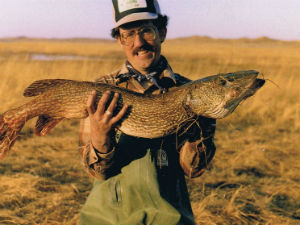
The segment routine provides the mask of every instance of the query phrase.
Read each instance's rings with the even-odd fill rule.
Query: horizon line
[[[205,35],[190,35],[192,36],[187,36],[171,38],[166,38],[166,40],[190,39],[194,38],[198,38],[214,40],[266,40],[273,41],[294,42],[299,42],[300,40],[300,39],[296,39],[286,40],[273,38],[266,36],[261,36],[252,38],[248,37],[224,38],[214,37],[213,37]],[[16,36],[0,37],[0,41],[19,40],[25,39],[30,40],[92,40],[111,41],[115,41],[115,39],[111,38],[91,37],[67,37],[63,38],[53,37],[35,37],[20,35],[21,36]]]

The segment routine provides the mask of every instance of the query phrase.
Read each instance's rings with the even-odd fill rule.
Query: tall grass
[[[164,46],[163,54],[167,57],[174,71],[193,79],[219,73],[253,69],[260,71],[260,76],[266,78],[266,84],[255,96],[246,101],[230,116],[217,122],[216,142],[217,148],[216,156],[206,172],[199,178],[187,180],[195,216],[197,223],[205,225],[228,224],[299,224],[300,217],[299,172],[299,107],[300,47],[299,42],[284,42],[265,39],[251,40],[217,40],[193,37],[186,39],[167,40]],[[76,224],[78,213],[91,188],[92,180],[83,171],[77,151],[78,121],[64,122],[46,137],[38,138],[33,135],[33,121],[25,126],[19,140],[7,157],[0,162],[0,224]],[[82,80],[90,80],[119,68],[124,58],[117,43],[110,41],[58,41],[36,40],[12,40],[10,41],[0,41],[0,113],[27,100],[22,97],[22,92],[29,84],[38,79],[59,78]],[[87,57],[83,59],[53,61],[31,60],[32,55],[37,53],[55,55],[78,55]]]

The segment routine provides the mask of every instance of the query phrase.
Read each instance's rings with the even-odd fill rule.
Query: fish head
[[[265,80],[257,78],[259,72],[252,70],[242,71],[224,74],[220,74],[208,77],[195,81],[191,90],[189,98],[189,106],[193,112],[199,115],[216,119],[223,118],[233,112],[238,105],[244,100],[249,97],[255,94],[256,91],[264,85]]]

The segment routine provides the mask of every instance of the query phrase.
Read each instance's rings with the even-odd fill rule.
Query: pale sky
[[[159,0],[162,13],[168,15],[170,18],[168,29],[168,38],[184,37],[194,35],[208,36],[215,38],[239,38],[243,37],[254,38],[265,36],[272,38],[284,40],[300,40],[300,0]],[[0,0],[0,38],[7,37],[16,37],[20,36],[50,38],[67,38],[76,37],[99,38],[110,38],[110,30],[113,26],[112,7],[111,0]]]

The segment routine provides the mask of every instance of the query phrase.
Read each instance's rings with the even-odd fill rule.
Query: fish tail
[[[10,110],[1,115],[0,116],[0,159],[4,158],[7,154],[8,152],[14,144],[18,137],[20,132],[24,125],[26,121],[26,117],[22,116],[21,116],[14,110]]]

